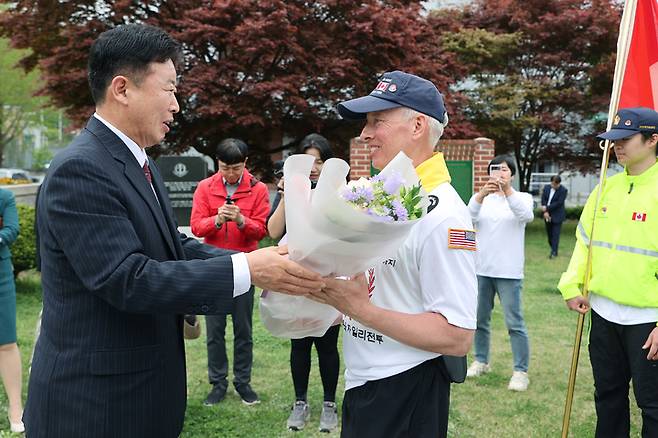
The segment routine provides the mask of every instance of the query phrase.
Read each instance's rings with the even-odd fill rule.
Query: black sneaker
[[[222,385],[215,385],[210,392],[206,398],[203,404],[206,406],[212,406],[217,404],[224,399],[227,391],[227,387]]]
[[[242,400],[243,403],[247,405],[252,405],[260,403],[258,396],[253,390],[249,384],[244,384],[235,387],[236,391]]]

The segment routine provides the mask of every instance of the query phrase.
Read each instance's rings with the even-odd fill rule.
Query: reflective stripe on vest
[[[631,253],[643,255],[651,257],[658,257],[658,251],[654,251],[640,248],[630,247],[631,246],[616,245],[615,248],[617,250]]]
[[[601,247],[609,249],[613,249],[625,252],[652,257],[658,257],[658,251],[650,250],[623,245],[614,245],[609,242],[593,240],[592,245],[594,246]],[[584,242],[586,246],[589,245],[590,240],[587,235],[583,225],[579,220],[578,229]]]

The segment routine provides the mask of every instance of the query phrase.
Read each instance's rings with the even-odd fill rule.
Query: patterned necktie
[[[151,183],[152,185],[152,177],[150,169],[148,165],[148,161],[147,160],[144,164],[143,169],[145,176],[150,185]]]

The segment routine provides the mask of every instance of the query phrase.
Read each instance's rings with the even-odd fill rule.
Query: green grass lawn
[[[526,244],[526,270],[524,308],[531,342],[530,387],[526,393],[512,393],[506,389],[512,370],[512,361],[508,338],[499,305],[493,311],[492,372],[476,380],[453,386],[449,431],[451,437],[554,437],[560,434],[569,367],[577,317],[567,310],[556,288],[559,276],[566,268],[574,241],[574,222],[563,227],[560,256],[552,261],[548,259],[549,250],[542,223],[537,220],[528,226]],[[257,308],[254,313],[254,361],[252,385],[261,397],[261,404],[249,407],[243,405],[235,392],[230,391],[223,403],[211,408],[204,407],[202,402],[210,388],[207,382],[205,336],[187,343],[189,398],[183,437],[263,437],[296,436],[301,437],[328,436],[317,432],[322,393],[315,352],[309,388],[312,419],[305,432],[286,432],[285,424],[294,395],[289,369],[289,341],[270,336],[260,323]],[[591,370],[584,341],[582,350],[571,425],[571,437],[593,437],[595,418]],[[26,366],[33,346],[34,325],[40,308],[40,287],[37,279],[29,277],[18,281],[18,329],[21,352]],[[0,429],[8,430],[5,393],[0,391]],[[640,416],[632,401],[632,436],[640,436]],[[343,381],[339,380],[338,401],[342,399]],[[230,358],[231,331],[230,327],[227,331]]]

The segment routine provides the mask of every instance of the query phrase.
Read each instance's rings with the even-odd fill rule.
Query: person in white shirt
[[[476,264],[478,283],[477,327],[474,344],[475,360],[468,369],[467,376],[476,377],[490,371],[489,357],[490,345],[490,324],[495,295],[499,296],[509,334],[513,357],[513,373],[507,388],[516,391],[526,391],[528,386],[529,340],[523,315],[521,295],[524,264],[524,241],[526,224],[533,220],[533,201],[530,194],[516,191],[510,185],[516,168],[512,158],[497,155],[489,164],[488,171],[490,178],[480,191],[471,197],[468,206],[477,231],[477,260]]]
[[[369,145],[373,167],[381,169],[401,151],[412,159],[422,185],[432,201],[428,213],[414,227],[394,257],[382,261],[366,272],[367,282],[362,275],[352,279],[326,279],[326,288],[311,295],[321,302],[330,304],[343,313],[346,392],[343,402],[341,437],[446,437],[451,379],[457,380],[449,371],[443,355],[465,356],[471,345],[476,324],[477,283],[475,273],[475,235],[467,208],[451,185],[443,154],[433,152],[448,120],[441,94],[431,82],[407,73],[396,71],[384,74],[376,88],[370,95],[339,104],[338,109],[344,119],[366,119],[360,138]]]

